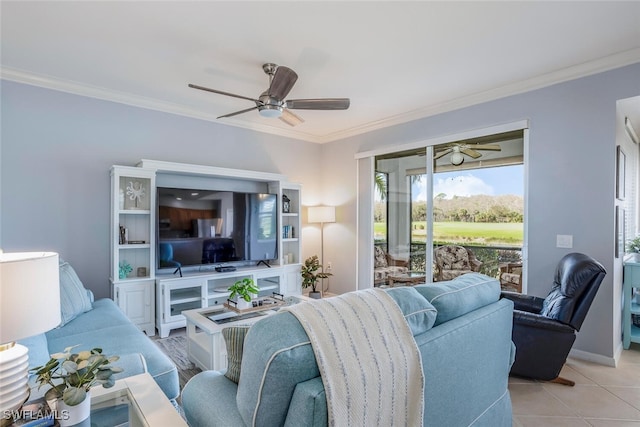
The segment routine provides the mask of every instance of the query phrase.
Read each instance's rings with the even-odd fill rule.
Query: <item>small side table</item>
[[[426,282],[426,276],[424,272],[410,271],[410,272],[398,275],[392,275],[388,276],[387,281],[389,287],[394,287],[396,282],[405,285],[413,286],[413,285]]]

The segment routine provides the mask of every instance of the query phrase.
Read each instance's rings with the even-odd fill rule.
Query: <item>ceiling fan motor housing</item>
[[[283,102],[271,96],[266,91],[261,94],[258,100],[262,103],[260,104],[256,103],[258,107],[259,114],[264,117],[281,117],[283,110]]]

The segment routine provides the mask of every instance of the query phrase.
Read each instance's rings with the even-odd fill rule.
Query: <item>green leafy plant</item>
[[[633,239],[629,240],[627,246],[627,251],[633,253],[640,253],[640,235],[638,236],[637,236]]]
[[[249,278],[244,278],[237,281],[230,287],[228,289],[231,293],[229,298],[232,299],[238,296],[248,302],[250,302],[252,298],[252,295],[258,294],[259,289],[254,283],[253,279]]]
[[[71,352],[76,346],[66,347],[63,353],[52,354],[50,360],[44,365],[31,369],[37,376],[37,382],[40,387],[47,385],[52,386],[45,394],[45,400],[62,399],[68,406],[75,406],[85,400],[86,394],[93,385],[101,385],[106,388],[112,387],[116,382],[111,376],[124,370],[110,364],[119,360],[119,356],[112,356],[108,357],[102,354],[102,349],[96,348],[89,351]]]
[[[317,255],[314,255],[306,259],[301,269],[302,283],[303,288],[311,287],[313,292],[317,292],[316,289],[317,283],[319,279],[327,278],[333,274],[323,272],[315,273],[323,267],[321,266]]]
[[[124,261],[119,263],[119,278],[122,279],[126,278],[127,276],[133,269],[131,265]]]

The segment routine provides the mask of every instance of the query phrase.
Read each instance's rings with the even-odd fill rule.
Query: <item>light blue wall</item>
[[[264,134],[218,124],[30,86],[2,80],[0,191],[0,246],[4,251],[43,250],[57,251],[74,266],[83,282],[100,297],[109,296],[109,232],[110,168],[113,164],[134,166],[140,159],[149,159],[208,165],[284,174],[293,182],[301,182],[313,195],[320,164],[311,160],[320,157],[321,145]]]
[[[640,63],[623,68],[435,116],[330,143],[324,149],[324,164],[341,166],[329,172],[327,167],[323,178],[326,198],[339,206],[343,223],[325,229],[325,258],[334,264],[333,286],[341,291],[354,289],[355,277],[353,255],[356,251],[355,229],[357,208],[356,165],[355,154],[366,151],[524,120],[530,120],[528,221],[529,229],[529,294],[546,296],[550,288],[555,267],[562,256],[571,251],[584,252],[599,260],[608,271],[600,292],[578,338],[575,349],[611,358],[621,338],[613,335],[620,325],[613,325],[613,308],[619,306],[619,282],[614,288],[614,271],[619,269],[619,261],[614,261],[614,227],[616,119],[616,100],[640,95]],[[556,248],[556,234],[570,234],[574,236],[572,250]]]

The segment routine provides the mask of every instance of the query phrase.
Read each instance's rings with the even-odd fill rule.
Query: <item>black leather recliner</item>
[[[514,313],[512,339],[516,347],[515,361],[511,369],[511,375],[547,381],[553,381],[573,386],[573,382],[559,377],[560,371],[566,360],[583,322],[606,272],[600,263],[587,255],[579,253],[571,253],[561,259],[556,269],[553,287],[546,298],[531,296],[503,291],[502,296],[514,301]]]

